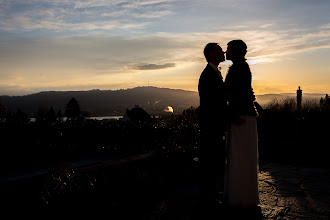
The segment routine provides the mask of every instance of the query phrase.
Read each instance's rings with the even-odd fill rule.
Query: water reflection
[[[94,117],[86,117],[86,119],[95,120],[118,120],[124,117],[122,116],[98,116]],[[36,120],[36,118],[32,117],[34,118],[30,118],[31,123],[32,122],[35,122]],[[67,117],[63,117],[63,121],[66,121]]]

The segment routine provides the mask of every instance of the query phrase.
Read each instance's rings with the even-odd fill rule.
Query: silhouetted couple
[[[219,191],[224,193],[221,199],[225,207],[234,208],[256,208],[259,203],[258,184],[258,160],[257,127],[256,118],[258,114],[254,106],[255,96],[251,85],[252,75],[248,64],[245,58],[247,47],[245,43],[241,40],[233,40],[227,44],[226,59],[233,61],[229,69],[224,81],[218,67],[221,62],[225,61],[225,53],[217,43],[210,43],[205,46],[204,51],[204,55],[208,63],[200,76],[198,88],[200,99],[200,125],[201,131],[200,166],[200,182],[201,204],[204,208],[206,214],[211,213],[216,210],[219,203]],[[223,176],[223,182],[217,181],[217,176]]]

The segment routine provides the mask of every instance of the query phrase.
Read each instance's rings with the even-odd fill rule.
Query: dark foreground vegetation
[[[280,101],[275,100],[264,107],[263,111],[258,119],[259,145],[260,160],[266,162],[270,161],[284,163],[325,168],[329,168],[327,151],[330,141],[328,136],[330,131],[330,100],[327,94],[326,97],[319,102],[315,100],[306,100],[298,111],[295,99],[287,99]]]
[[[50,171],[45,175],[32,177],[9,183],[3,183],[1,187],[2,200],[10,207],[37,207],[63,209],[102,208],[119,215],[132,215],[148,208],[152,209],[156,206],[161,206],[162,200],[175,185],[188,181],[195,181],[198,170],[199,135],[198,116],[198,108],[191,107],[176,115],[168,114],[156,119],[141,120],[137,118],[128,121],[120,120],[107,120],[101,121],[85,119],[81,113],[77,100],[70,100],[64,113],[56,113],[51,109],[39,112],[35,122],[31,122],[25,113],[19,110],[14,113],[6,112],[3,108],[0,121],[1,143],[0,154],[1,170],[0,174],[1,178],[20,172],[27,172],[32,170],[46,168]],[[325,168],[329,168],[327,149],[329,145],[330,100],[327,96],[319,102],[304,102],[299,112],[294,98],[273,102],[259,109],[258,125],[259,135],[259,159],[261,163],[268,162],[273,162]],[[69,161],[108,155],[116,163],[108,166],[89,166],[84,168],[74,169],[69,166]],[[150,155],[142,159],[138,160],[124,160],[135,155]],[[131,212],[123,211],[123,207]],[[63,120],[64,115],[68,120]]]

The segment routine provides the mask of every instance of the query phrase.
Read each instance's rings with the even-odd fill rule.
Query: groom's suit
[[[216,177],[219,175],[224,175],[225,161],[225,142],[223,139],[226,129],[226,92],[225,85],[222,78],[221,73],[216,71],[209,63],[203,71],[200,76],[198,87],[200,102],[199,121],[201,132],[200,163],[201,170],[200,175],[200,184],[201,196],[204,201],[215,201],[217,192],[216,183]]]

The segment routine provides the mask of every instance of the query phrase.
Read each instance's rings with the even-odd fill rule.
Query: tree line
[[[38,111],[35,122],[31,122],[27,114],[19,110],[13,114],[5,111],[0,105],[0,124],[1,144],[0,151],[1,175],[5,175],[12,171],[27,170],[52,166],[58,162],[102,155],[114,155],[123,156],[154,151],[166,154],[177,151],[184,152],[194,157],[198,156],[199,146],[199,134],[198,107],[191,107],[184,110],[179,114],[172,115],[151,121],[126,122],[119,120],[98,121],[94,120],[86,120],[77,99],[73,98],[67,102],[64,113],[60,111],[56,112],[52,107]],[[260,109],[260,114],[258,118],[259,145],[260,161],[308,163],[325,167],[327,145],[330,143],[328,138],[330,119],[330,100],[328,94],[318,102],[312,102],[302,108],[300,112],[297,111],[295,99],[278,101],[269,104],[268,108]]]

